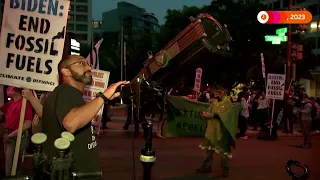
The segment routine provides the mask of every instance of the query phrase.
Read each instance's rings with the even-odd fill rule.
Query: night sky
[[[182,9],[183,5],[192,6],[194,5],[197,6],[209,5],[212,0],[123,0],[125,1],[146,9],[146,11],[150,13],[154,13],[155,15],[158,19],[160,24],[163,24],[165,21],[164,17],[165,17],[167,8],[168,9]],[[102,13],[106,11],[111,10],[116,8],[117,2],[120,2],[120,0],[92,0],[93,2],[93,19],[97,20],[101,20]]]

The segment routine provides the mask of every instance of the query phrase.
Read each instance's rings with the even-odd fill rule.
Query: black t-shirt
[[[47,136],[47,140],[44,144],[44,150],[50,161],[55,155],[56,157],[57,150],[54,146],[54,142],[56,139],[61,137],[61,132],[66,131],[63,126],[62,122],[64,118],[70,110],[76,107],[79,107],[86,104],[82,96],[82,93],[77,89],[67,84],[62,84],[56,88],[46,100],[43,106],[43,131]],[[71,144],[70,149],[72,153],[73,162],[72,169],[73,172],[96,172],[100,171],[98,156],[96,149],[97,142],[96,142],[91,123],[88,123],[87,125],[73,133],[75,140]]]

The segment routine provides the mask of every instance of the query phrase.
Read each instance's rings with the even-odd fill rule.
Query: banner
[[[53,0],[39,1],[31,0],[27,1],[23,0],[5,0],[0,43],[0,55],[1,59],[0,68],[0,78],[1,84],[19,87],[25,87],[31,89],[47,91],[52,91],[58,84],[58,72],[57,67],[63,53],[64,40],[66,31],[66,25],[70,1],[66,0]]]
[[[110,73],[111,72],[94,69],[91,70],[93,80],[91,84],[91,85],[86,86],[84,91],[83,96],[86,102],[93,100],[95,97],[96,99],[96,93],[100,92],[104,92],[106,88],[107,90]],[[99,111],[92,121],[92,125],[94,129],[95,134],[99,134],[101,126],[101,122],[103,111],[104,105]]]
[[[167,119],[164,126],[163,135],[166,137],[172,137],[185,136],[189,137],[200,136],[204,136],[206,129],[207,121],[199,116],[201,111],[206,111],[210,104],[190,100],[182,97],[168,95],[167,100],[168,98],[168,104]]]

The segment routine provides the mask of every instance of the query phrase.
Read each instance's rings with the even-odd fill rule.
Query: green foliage
[[[99,59],[100,69],[108,71],[110,71],[110,82],[114,82],[119,80],[120,78],[120,68],[119,70],[120,64],[120,49],[118,44],[119,34],[120,33],[104,33],[102,34],[103,42],[100,47],[99,54]]]

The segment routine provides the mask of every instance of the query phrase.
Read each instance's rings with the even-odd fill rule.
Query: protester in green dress
[[[205,159],[201,168],[197,169],[197,173],[210,173],[212,170],[213,153],[215,152],[222,155],[222,159],[221,164],[223,176],[225,177],[228,176],[229,169],[228,166],[228,159],[232,157],[231,152],[231,147],[235,147],[235,137],[237,130],[238,115],[240,114],[241,106],[239,102],[233,103],[231,98],[228,94],[226,89],[223,90],[219,90],[219,93],[215,93],[216,100],[213,101],[206,112],[201,112],[201,116],[207,119],[207,127],[205,135],[205,139],[199,147],[205,150]]]

